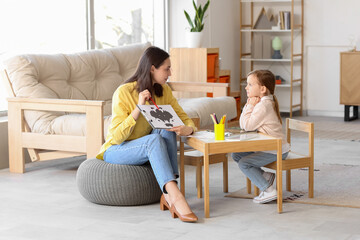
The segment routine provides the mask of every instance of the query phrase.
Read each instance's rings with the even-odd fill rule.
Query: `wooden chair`
[[[298,120],[287,118],[286,121],[286,131],[287,141],[291,144],[291,130],[293,130],[307,133],[308,137],[308,152],[306,155],[290,151],[288,157],[284,160],[282,160],[281,167],[281,172],[286,169],[286,190],[291,192],[291,169],[308,168],[309,172],[308,183],[308,194],[309,198],[313,198],[314,192],[314,123],[306,122]],[[273,162],[273,163],[266,165],[265,168],[269,168],[275,170],[277,169],[277,162]],[[251,193],[251,183],[249,179],[247,179],[247,187],[248,193]],[[282,184],[278,184],[278,176],[277,178],[277,190],[280,191],[282,197]],[[255,195],[258,195],[259,190],[255,185]]]
[[[197,194],[198,198],[202,198],[202,167],[204,166],[203,155],[202,153],[198,151],[191,148],[191,149],[186,150],[184,153],[184,165],[187,165],[196,166],[196,180]],[[223,190],[224,192],[228,192],[228,161],[227,154],[212,154],[214,155],[210,155],[209,162],[209,164],[222,163],[223,163]],[[198,118],[192,118],[195,124],[195,126],[199,128],[200,123],[200,119]]]

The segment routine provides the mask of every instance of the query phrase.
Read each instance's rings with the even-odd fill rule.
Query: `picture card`
[[[158,105],[159,109],[154,105],[137,105],[137,106],[142,114],[153,128],[156,129],[169,129],[173,127],[184,125],[184,124],[175,111],[172,107],[171,105]]]

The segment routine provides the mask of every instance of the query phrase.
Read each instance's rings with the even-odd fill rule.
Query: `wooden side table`
[[[360,52],[341,52],[340,55],[340,104],[345,105],[344,120],[347,121],[358,119],[358,107],[360,104]],[[353,108],[353,116],[350,116],[350,109]]]

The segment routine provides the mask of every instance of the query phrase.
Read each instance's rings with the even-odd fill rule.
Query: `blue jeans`
[[[237,153],[232,153],[232,157],[234,161],[238,163],[238,165],[241,170],[251,181],[254,184],[262,191],[266,190],[270,186],[269,183],[263,176],[264,171],[260,168],[266,165],[276,161],[278,155],[264,152],[239,152]],[[282,154],[282,159],[286,159],[288,152]]]
[[[159,185],[163,192],[167,193],[164,187],[167,182],[174,181],[179,176],[177,158],[177,150],[176,133],[160,129],[154,129],[150,134],[134,140],[125,141],[119,145],[113,145],[106,150],[104,154],[104,161],[110,163],[128,165],[143,165],[149,161]]]

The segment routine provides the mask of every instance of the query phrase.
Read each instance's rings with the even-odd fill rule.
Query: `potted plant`
[[[205,16],[205,12],[206,12],[209,6],[210,2],[210,0],[208,0],[204,6],[203,8],[200,4],[199,7],[197,7],[194,0],[193,0],[193,4],[195,11],[195,15],[193,21],[190,17],[188,13],[184,10],[184,13],[187,20],[190,26],[190,32],[187,33],[187,41],[188,47],[191,47],[196,48],[201,46],[202,35],[202,31],[204,27],[204,25],[203,21]]]

